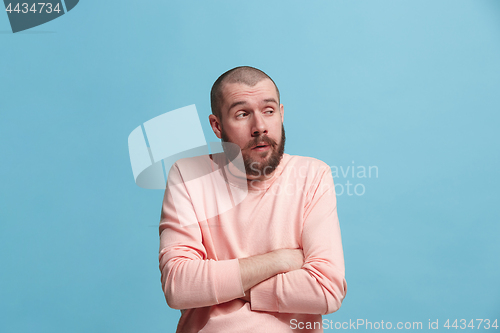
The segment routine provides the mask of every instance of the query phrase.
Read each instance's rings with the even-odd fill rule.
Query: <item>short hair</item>
[[[278,103],[280,103],[280,95],[279,90],[275,82],[264,72],[256,68],[248,66],[240,66],[229,70],[222,74],[214,83],[212,87],[210,96],[212,113],[220,119],[218,120],[222,120],[222,115],[221,108],[223,101],[223,96],[222,91],[225,84],[232,83],[241,83],[252,87],[264,79],[270,79],[275,86],[278,97]]]

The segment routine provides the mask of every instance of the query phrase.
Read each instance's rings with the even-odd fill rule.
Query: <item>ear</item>
[[[217,138],[221,139],[221,124],[217,116],[210,114],[209,117],[209,121],[213,131]]]
[[[280,104],[280,111],[282,119],[282,124],[284,121],[284,108],[283,104]]]

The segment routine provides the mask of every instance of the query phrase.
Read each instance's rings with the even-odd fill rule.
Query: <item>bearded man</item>
[[[159,256],[162,286],[168,305],[182,312],[176,332],[323,332],[322,315],[339,310],[346,293],[345,270],[333,180],[330,168],[323,162],[313,158],[285,154],[284,109],[277,86],[267,74],[255,68],[244,66],[231,69],[219,77],[212,86],[210,124],[216,136],[222,140],[225,152],[180,160],[171,168],[163,202],[160,226],[160,251]],[[221,175],[222,184],[200,176],[204,167],[211,174]],[[236,155],[242,157],[243,164],[234,163]]]

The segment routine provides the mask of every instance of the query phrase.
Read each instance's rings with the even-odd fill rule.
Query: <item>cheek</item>
[[[227,130],[234,136],[240,136],[248,129],[247,126],[246,122],[240,121],[235,121],[233,122],[229,122],[227,126]]]
[[[245,137],[245,132],[243,128],[235,127],[234,126],[227,129],[227,126],[224,132],[228,138],[233,142],[237,144],[239,144],[243,143],[249,139]]]

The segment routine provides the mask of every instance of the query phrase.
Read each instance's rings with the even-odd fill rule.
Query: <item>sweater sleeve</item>
[[[312,199],[305,210],[302,237],[302,247],[305,259],[302,269],[292,271],[277,275],[251,288],[251,304],[252,310],[287,313],[327,314],[334,312],[339,309],[347,291],[342,244],[337,211],[334,185],[330,169],[321,173],[321,179],[318,186],[314,190]]]
[[[159,230],[160,236],[159,264],[162,287],[168,305],[175,309],[182,309],[197,308],[222,303],[244,296],[239,267],[238,259],[217,261],[207,258],[207,252],[202,242],[202,233],[190,197],[177,166],[174,164],[169,174],[169,179],[163,201]]]

